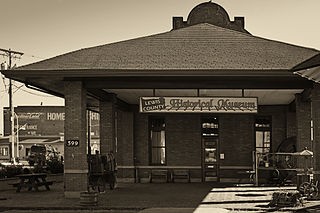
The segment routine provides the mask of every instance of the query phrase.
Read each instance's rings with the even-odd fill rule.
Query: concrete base
[[[245,182],[241,181],[241,179],[235,178],[220,178],[220,182],[223,183],[247,183],[244,181]],[[248,182],[249,184],[249,181]]]
[[[117,181],[120,183],[134,183],[135,181],[135,179],[133,178],[117,178]]]
[[[200,178],[190,178],[190,182],[194,182],[198,183],[202,182],[202,179]]]

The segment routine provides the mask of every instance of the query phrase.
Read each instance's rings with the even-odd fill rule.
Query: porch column
[[[86,90],[83,86],[82,82],[78,81],[67,81],[64,83],[65,97],[65,117],[64,132],[65,136],[64,153],[64,193],[66,198],[75,198],[80,197],[80,191],[87,191],[87,186],[88,182],[87,177],[88,172],[87,155],[87,148],[86,141],[87,143],[86,132],[87,128],[86,123]],[[73,143],[69,143],[73,139]]]
[[[301,95],[302,94],[296,94],[295,100],[296,106],[296,114],[297,134],[297,150],[298,152],[302,151],[306,146],[308,150],[311,150],[312,148],[310,131],[311,127],[310,120],[311,122],[311,102],[309,101],[303,101]]]
[[[320,84],[315,84],[311,94],[312,100],[312,109],[313,129],[313,150],[312,150],[314,154],[314,170],[316,171],[320,171]],[[318,174],[314,177],[316,177],[316,180],[320,180],[320,174]]]
[[[100,101],[99,105],[100,117],[100,150],[101,154],[106,154],[112,151],[115,155],[116,153],[116,143],[115,136],[116,138],[115,132],[116,120],[115,122],[116,116],[116,110],[115,103],[116,97],[117,96],[113,95],[112,96],[109,100]]]

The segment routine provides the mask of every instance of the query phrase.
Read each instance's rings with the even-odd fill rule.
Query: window
[[[9,156],[9,147],[7,146],[1,146],[0,149],[0,155],[1,157],[8,156]]]
[[[271,129],[272,131],[271,124],[271,118],[257,118],[255,121],[255,140],[256,152],[259,153],[269,153],[271,149]]]
[[[164,118],[153,117],[149,119],[150,137],[150,163],[153,165],[165,165],[166,163],[166,153],[165,132],[165,123]]]
[[[31,148],[26,148],[26,156],[29,156],[31,151]]]

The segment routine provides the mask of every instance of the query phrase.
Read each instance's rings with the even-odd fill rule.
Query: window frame
[[[257,116],[259,117],[255,117],[254,124],[254,149],[256,153],[258,148],[263,150],[268,148],[270,150],[267,152],[262,152],[262,154],[272,153],[272,117],[270,116]],[[263,137],[262,146],[257,146],[257,132],[263,132]],[[264,139],[266,137],[264,136],[266,132],[270,132],[269,141],[269,147],[265,146],[265,144],[267,144]],[[268,124],[268,126],[255,126],[258,124]]]
[[[10,155],[9,150],[10,152],[9,146],[0,146],[1,151],[0,152],[0,157],[3,158],[11,156]],[[5,156],[3,151],[5,150],[6,150],[5,153],[6,151],[6,155]]]
[[[148,138],[149,156],[149,165],[156,166],[166,166],[167,164],[167,152],[166,133],[166,122],[165,117],[157,116],[150,116],[148,120]],[[151,134],[152,130],[153,130],[152,125],[155,120],[156,122],[156,120],[160,121],[161,119],[162,123],[163,121],[164,127],[161,127],[161,129],[160,133],[161,135],[161,131],[164,130],[164,146],[153,146]],[[152,154],[154,149],[160,149],[158,150],[164,149],[164,163],[158,162],[159,163],[154,163],[153,160],[153,156]],[[161,158],[160,159],[161,161]]]

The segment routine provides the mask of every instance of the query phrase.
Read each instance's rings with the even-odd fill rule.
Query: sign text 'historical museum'
[[[202,113],[206,113],[210,112],[219,113],[257,113],[257,97],[140,97],[140,112],[146,113],[167,112]]]

